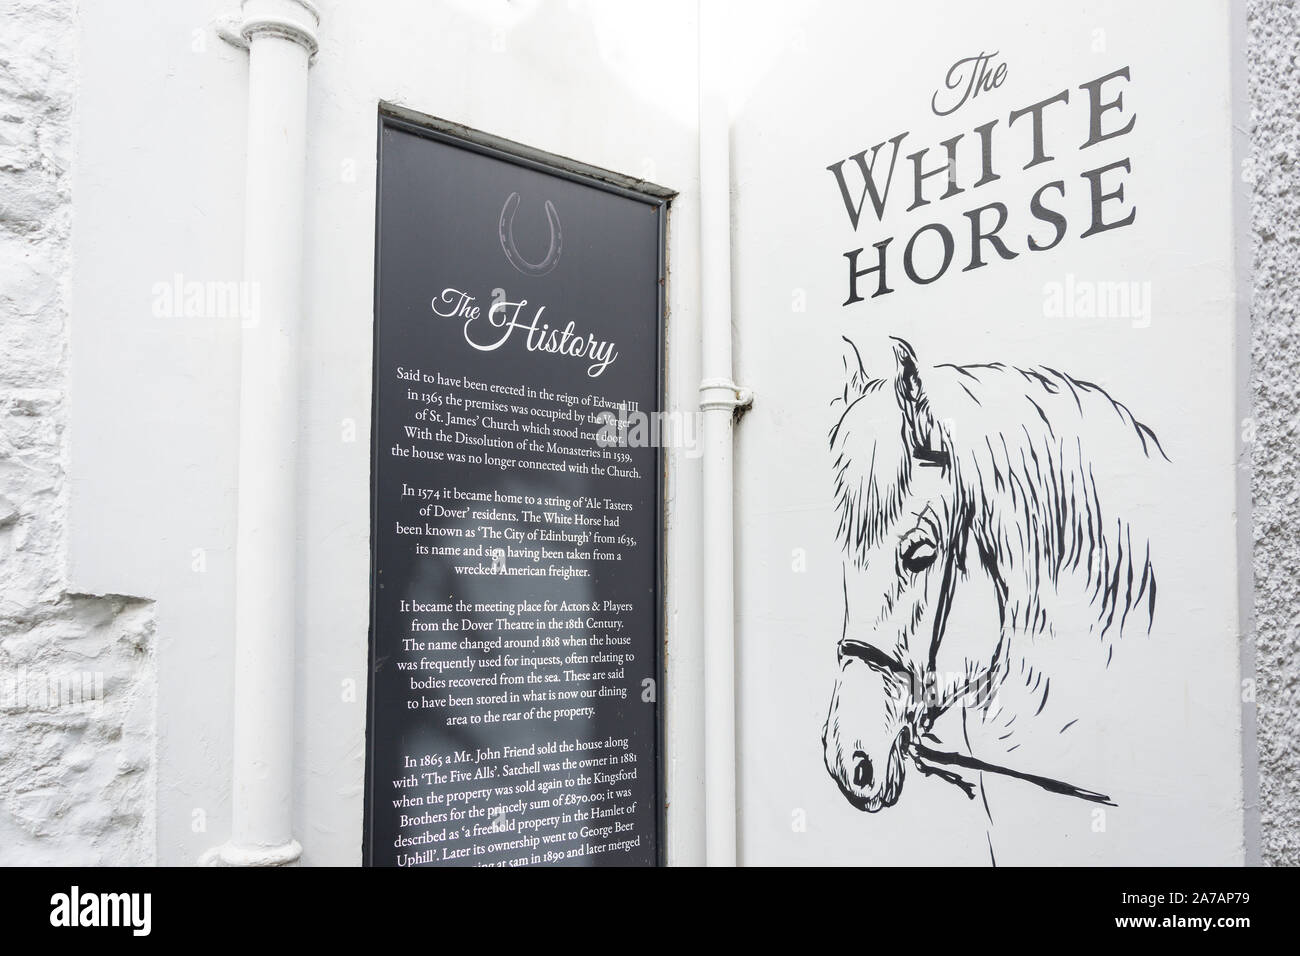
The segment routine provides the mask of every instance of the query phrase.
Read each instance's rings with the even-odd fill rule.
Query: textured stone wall
[[[149,603],[127,597],[74,595],[66,590],[67,437],[66,414],[68,299],[72,210],[70,193],[75,71],[75,32],[72,0],[8,0],[0,9],[0,864],[141,864],[153,862],[155,821],[153,615]]]
[[[1253,486],[1257,704],[1260,769],[1260,824],[1263,862],[1274,864],[1300,865],[1300,523],[1300,447],[1300,346],[1295,327],[1300,304],[1300,65],[1300,7],[1292,0],[1252,0],[1248,6],[1248,52],[1252,147],[1254,278],[1252,314]]]

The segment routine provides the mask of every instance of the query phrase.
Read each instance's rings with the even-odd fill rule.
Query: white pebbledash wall
[[[1253,183],[1254,295],[1252,309],[1252,417],[1243,422],[1244,437],[1251,442],[1253,463],[1256,681],[1259,769],[1261,854],[1265,863],[1300,866],[1300,631],[1300,340],[1295,323],[1300,311],[1300,119],[1300,7],[1292,0],[1253,0],[1249,3],[1248,50],[1253,155],[1245,173]]]
[[[73,211],[70,192],[75,93],[75,37],[72,0],[35,0],[6,4],[0,19],[0,365],[0,864],[149,864],[155,861],[155,679],[152,605],[124,596],[80,594],[68,589],[66,531],[68,504],[68,312]]]
[[[215,22],[238,8],[235,0],[117,4],[66,0],[13,0],[0,15],[0,610],[0,719],[0,864],[195,862],[228,828],[232,467],[236,332],[227,321],[150,316],[150,288],[176,271],[201,281],[238,276],[245,65],[216,37]],[[353,576],[338,603],[311,604],[302,612],[300,645],[319,652],[298,687],[301,749],[298,825],[307,863],[358,860],[364,650],[343,651],[365,610],[365,555],[340,561],[339,551],[366,547],[348,498],[365,487],[368,373],[331,381],[336,370],[368,362],[373,193],[373,99],[377,95],[554,150],[575,142],[600,81],[628,72],[606,41],[582,29],[588,3],[557,3],[530,26],[473,14],[471,3],[393,3],[401,35],[369,27],[340,4],[323,3],[322,49],[313,77],[311,281],[350,289],[339,306],[319,294],[306,318],[317,356],[305,370],[310,406],[304,410],[305,566],[309,575],[334,561]],[[1253,416],[1255,592],[1261,853],[1265,863],[1300,865],[1300,646],[1295,570],[1300,564],[1300,492],[1297,488],[1300,354],[1293,331],[1300,291],[1299,12],[1293,0],[1251,0],[1247,42],[1254,186]],[[694,134],[689,117],[662,117],[638,138],[592,130],[578,159],[644,175],[684,191],[672,223],[681,236],[694,234]],[[688,340],[695,336],[694,241],[674,242],[674,329]],[[102,699],[79,707],[13,700],[12,687],[80,680],[102,674]],[[681,555],[669,585],[686,611],[699,603],[693,555]],[[683,348],[669,387],[685,404],[698,382],[698,363]],[[699,687],[688,679],[677,686],[679,736],[699,714]],[[644,21],[648,40],[695,29],[675,4],[671,22]],[[699,765],[673,766],[681,799],[698,801]],[[678,663],[686,674],[698,669],[698,635],[682,633]],[[685,469],[669,491],[690,512],[698,489]],[[164,709],[155,717],[155,613],[159,623]],[[94,147],[72,191],[73,135]],[[680,73],[688,57],[662,59],[659,70]],[[603,54],[614,60],[584,71],[578,64]],[[364,82],[343,75],[369,63]],[[83,412],[69,414],[69,383]],[[573,95],[560,118],[554,96]],[[384,75],[377,61],[408,63]],[[165,769],[157,780],[155,740]]]

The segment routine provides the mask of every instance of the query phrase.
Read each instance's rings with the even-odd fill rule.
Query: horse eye
[[[921,530],[917,529],[905,536],[902,545],[900,559],[902,565],[908,572],[917,573],[923,571],[933,563],[937,555],[937,550],[935,544]]]

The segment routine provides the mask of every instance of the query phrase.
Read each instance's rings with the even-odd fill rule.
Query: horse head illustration
[[[1140,460],[1165,455],[1154,433],[1099,387],[1048,368],[1020,369],[1000,364],[922,367],[908,342],[892,339],[894,366],[883,378],[868,375],[855,344],[846,338],[845,384],[835,403],[841,413],[830,433],[844,594],[843,632],[837,647],[838,673],[823,734],[824,764],[850,804],[872,813],[899,801],[908,762],[974,792],[962,777],[939,764],[1006,773],[1061,792],[1107,803],[1105,795],[984,763],[974,755],[941,753],[932,731],[939,716],[956,707],[989,721],[993,702],[1015,661],[1023,673],[1034,642],[1093,634],[1103,653],[1113,652],[1112,639],[1137,621],[1150,630],[1157,589],[1148,541],[1122,516],[1110,513],[1095,457],[1121,447]],[[1026,680],[1042,711],[1052,678]],[[1014,721],[1016,714],[998,713],[997,720]]]

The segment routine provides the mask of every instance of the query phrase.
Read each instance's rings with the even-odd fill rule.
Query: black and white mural
[[[895,365],[874,376],[868,372],[855,345],[846,338],[845,382],[832,404],[838,414],[830,439],[839,540],[843,553],[844,625],[836,650],[839,670],[822,739],[826,768],[852,806],[874,813],[901,799],[908,769],[947,781],[975,799],[984,775],[998,773],[1057,794],[1108,804],[1107,794],[1033,773],[1023,746],[1044,720],[1056,736],[1070,733],[1087,714],[1048,710],[1053,685],[1071,677],[1039,666],[1034,647],[1044,642],[1077,641],[1110,664],[1125,632],[1149,632],[1156,608],[1157,582],[1151,547],[1138,518],[1107,507],[1096,476],[1112,447],[1156,464],[1168,461],[1155,433],[1101,387],[1053,368],[1018,368],[999,363],[923,366],[909,342],[892,339]],[[996,734],[995,754],[972,752],[968,726],[973,722]],[[955,739],[936,735],[936,721],[956,710]],[[1000,691],[1011,681],[1020,684],[1019,706],[1004,705]],[[1065,591],[1087,614],[1061,614]],[[979,598],[959,603],[957,591],[978,591]]]

